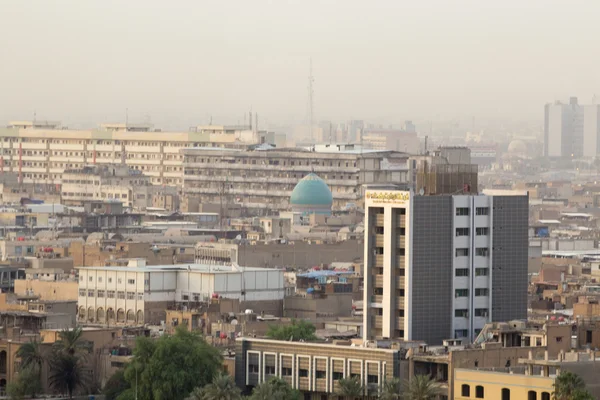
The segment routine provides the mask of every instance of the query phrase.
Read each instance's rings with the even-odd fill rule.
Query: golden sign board
[[[398,191],[384,192],[379,191],[375,192],[366,192],[366,198],[374,203],[379,203],[402,204],[410,199],[410,192],[404,192]]]

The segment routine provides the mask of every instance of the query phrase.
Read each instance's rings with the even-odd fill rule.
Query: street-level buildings
[[[456,338],[472,342],[487,322],[523,319],[527,318],[528,198],[527,193],[499,192],[494,195],[474,195],[466,194],[431,196],[420,196],[408,191],[366,191],[364,264],[364,330],[368,339],[382,338],[426,341],[429,345],[441,344],[445,339]]]
[[[148,266],[143,259],[132,259],[127,266],[100,266],[79,268],[78,319],[82,322],[105,324],[137,324],[152,323],[157,324],[165,320],[165,310],[176,303],[195,304],[208,301],[214,297],[234,298],[250,308],[268,310],[271,305],[282,301],[284,296],[283,270],[273,269],[241,267],[234,265],[183,264]]]

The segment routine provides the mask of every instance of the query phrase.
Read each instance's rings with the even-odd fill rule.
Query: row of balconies
[[[183,178],[187,181],[227,182],[234,183],[238,182],[247,183],[277,183],[295,185],[302,178],[292,178],[269,176],[260,177],[254,176],[248,176],[244,177],[240,176],[214,175],[185,174]],[[341,180],[323,179],[331,186],[350,186],[354,187],[357,186],[357,182],[351,179],[345,180]]]
[[[383,316],[379,316],[377,315],[372,317],[371,324],[372,322],[372,328],[378,329],[382,329],[383,321]],[[394,319],[395,323],[394,324],[394,329],[403,330],[404,330],[405,327],[404,322],[404,318],[402,317],[397,317],[395,318]]]
[[[359,168],[353,167],[320,166],[303,165],[295,166],[270,165],[268,164],[252,164],[230,163],[214,163],[210,164],[204,163],[190,163],[184,162],[186,167],[195,168],[205,168],[209,167],[212,169],[226,169],[257,170],[271,170],[275,168],[282,171],[309,172],[307,173],[314,172],[316,173],[321,172],[334,172],[355,173],[359,173]]]

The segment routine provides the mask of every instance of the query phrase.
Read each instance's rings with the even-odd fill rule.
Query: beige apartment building
[[[198,126],[187,132],[164,132],[154,129],[149,124],[103,124],[97,129],[73,130],[62,127],[59,122],[14,121],[4,128],[0,128],[0,171],[16,173],[22,183],[51,184],[61,184],[63,171],[81,168],[89,164],[123,164],[148,176],[152,185],[177,185],[183,183],[183,170],[181,149],[201,146],[218,147],[243,147],[256,142],[258,133],[247,127],[209,126]]]

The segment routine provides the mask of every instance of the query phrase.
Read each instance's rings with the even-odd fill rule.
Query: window
[[[316,372],[315,370],[315,375],[316,379],[324,379],[326,376],[325,371],[317,370]]]
[[[115,298],[115,291],[107,291],[107,298]]]
[[[135,292],[127,292],[127,299],[130,300],[135,300]]]
[[[475,291],[475,296],[488,296],[489,294],[489,290],[486,288],[476,288]]]
[[[308,377],[308,369],[299,369],[299,377]]]
[[[368,375],[367,378],[367,383],[370,384],[378,384],[379,382],[378,375]]]
[[[475,316],[478,317],[487,317],[488,315],[488,309],[484,308],[476,308],[475,311]]]
[[[542,392],[541,399],[542,400],[550,400],[550,393],[548,392]]]
[[[503,388],[501,392],[501,400],[510,400],[510,390],[506,388]]]
[[[143,300],[143,293],[137,293],[137,300]]]
[[[489,208],[487,207],[476,207],[476,215],[482,216],[486,216],[489,215]]]
[[[94,292],[96,291],[92,290],[88,290],[88,297],[94,297],[95,293]]]
[[[128,284],[132,284],[131,285],[135,284],[135,279],[128,279]]]
[[[468,310],[466,309],[456,309],[455,312],[455,317],[460,318],[468,318]]]
[[[334,371],[333,373],[332,371],[332,376],[333,380],[339,380],[344,378],[343,374],[342,372],[338,372]]]
[[[460,208],[456,208],[456,216],[468,216],[469,214],[469,208],[463,207],[458,207]]]
[[[469,236],[469,228],[456,228],[456,236]]]
[[[108,283],[112,283],[112,278],[108,278]]]
[[[249,373],[251,373],[255,374],[259,373],[259,368],[257,364],[249,364]]]
[[[98,277],[98,282],[101,283],[102,283],[103,278],[102,277]]]
[[[105,296],[105,291],[103,290],[98,290],[97,293],[97,297],[100,298],[104,298]]]
[[[456,289],[455,292],[455,298],[462,297],[468,297],[468,289]]]
[[[476,276],[487,276],[488,274],[488,269],[486,268],[476,268],[475,271]]]
[[[468,277],[469,275],[469,269],[465,268],[460,268],[455,270],[455,276],[458,277]]]
[[[117,294],[117,299],[125,299],[125,292],[121,291],[118,291]]]
[[[529,391],[528,392],[528,400],[537,400],[537,393],[535,391],[531,390]]]
[[[455,338],[463,338],[467,337],[468,333],[468,331],[467,330],[459,329],[460,330],[455,330]]]
[[[79,296],[84,297],[86,296],[86,290],[84,289],[79,289]]]
[[[282,367],[281,371],[282,376],[292,376],[292,368],[284,367]]]
[[[484,387],[479,385],[477,387],[476,385],[475,397],[483,399],[484,397]]]
[[[461,387],[461,396],[466,397],[470,397],[470,386],[466,384],[463,384]]]
[[[465,257],[469,255],[469,249],[467,248],[457,248],[455,251],[456,258],[457,257]]]
[[[489,256],[489,249],[487,248],[476,248],[476,256],[481,256],[485,257]]]
[[[93,277],[91,276],[89,276],[89,282],[93,282]]]
[[[275,375],[275,366],[267,365],[265,367],[265,374],[268,375]]]
[[[484,236],[489,234],[489,228],[487,227],[478,227],[480,228],[476,228],[476,235],[479,236]]]

